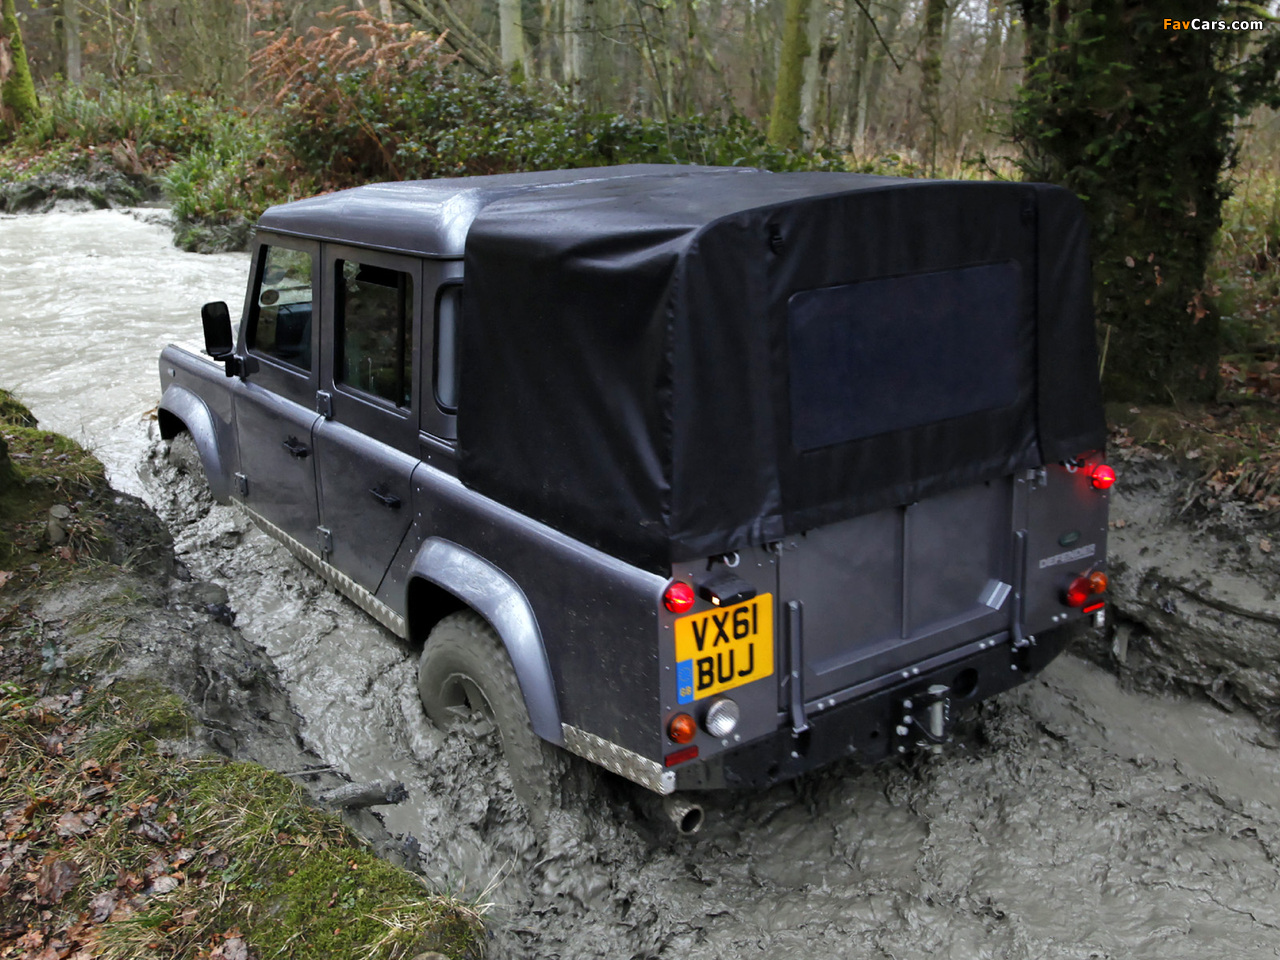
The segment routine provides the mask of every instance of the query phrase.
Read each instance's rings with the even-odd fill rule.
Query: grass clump
[[[309,806],[303,788],[256,765],[176,756],[166,750],[168,739],[194,725],[178,698],[156,685],[139,680],[94,693],[81,689],[37,699],[12,682],[0,686],[0,948],[28,949],[32,955],[132,958],[149,955],[184,960],[217,956],[363,958],[398,960],[432,949],[453,957],[481,955],[479,917],[463,904],[431,894],[417,877],[376,858],[334,816]]]
[[[14,586],[33,580],[70,561],[93,554],[99,542],[100,524],[88,507],[92,498],[106,490],[105,470],[97,458],[69,438],[40,429],[32,413],[11,394],[0,389],[0,589],[14,580]],[[49,512],[55,506],[66,507],[66,517],[58,521],[63,536],[51,538]]]

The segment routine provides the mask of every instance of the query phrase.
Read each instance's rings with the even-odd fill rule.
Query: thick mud
[[[178,686],[227,704],[211,715],[229,741],[220,746],[284,767],[311,759],[357,781],[399,780],[408,788],[406,802],[379,808],[398,851],[434,880],[491,903],[491,956],[521,958],[916,957],[981,958],[1255,958],[1280,956],[1280,771],[1266,625],[1273,598],[1271,556],[1249,541],[1249,522],[1178,516],[1177,478],[1160,465],[1133,465],[1135,484],[1116,495],[1119,633],[1083,651],[1120,671],[1120,678],[1086,659],[1064,655],[1037,680],[977,708],[963,720],[947,753],[865,771],[842,765],[765,792],[709,796],[707,826],[691,839],[641,815],[632,787],[576,764],[567,800],[542,830],[531,826],[514,800],[493,736],[480,729],[443,734],[428,724],[415,697],[416,652],[358,612],[233,509],[209,501],[189,452],[149,437],[145,410],[154,404],[154,352],[116,361],[132,378],[124,404],[86,416],[85,437],[93,445],[101,428],[112,475],[130,477],[172,532],[177,565],[155,605],[178,617],[143,648]],[[11,336],[24,282],[10,271],[0,307],[0,335]],[[229,681],[193,685],[211,647],[229,652],[217,665]],[[39,326],[42,312],[61,309],[52,301],[22,308],[25,322]],[[1206,700],[1150,691],[1205,689],[1234,713]],[[173,331],[180,338],[198,329],[194,310]],[[57,397],[32,403],[42,419],[57,411]],[[138,262],[134,282],[147,283],[154,267]],[[0,264],[11,222],[0,218]],[[1187,598],[1188,589],[1206,598],[1203,614]]]
[[[492,740],[441,734],[424,721],[414,690],[414,652],[346,604],[231,508],[210,505],[191,492],[199,478],[181,474],[157,444],[151,472],[160,512],[173,526],[179,559],[198,576],[226,584],[241,630],[268,650],[304,719],[303,736],[314,749],[356,779],[395,778],[409,785],[409,801],[384,811],[390,830],[417,838],[423,870],[437,881],[490,891],[494,955],[520,957],[920,956],[927,951],[954,958],[1257,957],[1280,955],[1278,776],[1280,756],[1274,736],[1249,715],[1227,715],[1210,703],[1125,692],[1114,676],[1079,658],[1064,656],[1036,682],[978,708],[946,754],[864,772],[845,765],[760,794],[710,796],[708,825],[694,838],[680,838],[668,825],[640,817],[632,789],[604,775],[590,775],[539,837],[515,805]]]

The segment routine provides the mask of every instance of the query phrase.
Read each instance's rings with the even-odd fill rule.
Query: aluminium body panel
[[[240,469],[234,426],[234,403],[223,367],[208,358],[170,343],[161,353],[159,367],[162,394],[159,406],[161,435],[170,440],[182,425],[188,429],[199,448],[212,493],[217,499],[224,502],[231,496],[235,475]]]
[[[1026,633],[1031,635],[1078,617],[1080,611],[1066,608],[1061,600],[1074,579],[1095,572],[1107,572],[1106,556],[1109,492],[1093,487],[1087,465],[1052,463],[1037,471],[1028,485],[1027,508]],[[1085,605],[1101,602],[1101,596]]]
[[[671,578],[689,583],[699,594],[701,585],[713,577],[732,575],[756,591],[750,601],[720,611],[700,596],[690,612],[675,615],[662,608],[659,615],[660,632],[656,634],[661,680],[661,712],[658,725],[664,728],[673,716],[684,711],[699,716],[713,697],[730,696],[740,707],[741,719],[730,738],[714,738],[700,723],[692,740],[678,748],[697,747],[700,761],[771,733],[779,728],[781,701],[791,688],[789,681],[790,659],[782,626],[784,613],[778,578],[779,560],[776,548],[759,546],[697,562],[674,564]],[[771,623],[767,634],[770,647],[771,669],[743,675],[749,660],[762,661],[764,651],[747,647],[761,632],[759,623],[751,636],[734,637],[733,618],[737,610],[758,618],[764,611],[756,605],[767,595]],[[687,637],[680,638],[681,621],[692,622]],[[675,753],[677,745],[666,742],[665,753]]]
[[[490,563],[518,586],[535,615],[556,688],[562,722],[653,760],[661,757],[658,631],[661,596],[666,579],[621,561],[466,488],[446,471],[422,464],[413,475],[413,522],[389,571],[380,596],[392,607],[403,608],[415,557],[432,538],[452,542]]]

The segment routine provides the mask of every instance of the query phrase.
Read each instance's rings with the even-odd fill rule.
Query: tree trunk
[[[858,18],[858,30],[857,45],[855,53],[858,66],[858,76],[856,110],[856,120],[853,131],[854,141],[859,150],[864,150],[870,109],[872,85],[869,68],[871,35],[873,31],[871,19],[860,10]]]
[[[525,56],[524,31],[521,0],[498,0],[500,51],[503,67],[514,79],[523,78]]]
[[[921,63],[921,107],[926,123],[926,144],[928,165],[931,173],[936,171],[937,147],[941,120],[938,102],[938,93],[941,77],[941,54],[943,27],[947,6],[946,0],[925,0],[924,17],[923,56]]]
[[[771,113],[767,138],[770,144],[785,149],[796,149],[801,146],[802,132],[800,127],[801,101],[805,61],[811,52],[808,42],[808,20],[811,0],[785,0],[784,21],[777,80]]]
[[[82,55],[80,9],[80,0],[62,0],[62,18],[64,49],[64,76],[70,83],[79,84],[82,78]]]
[[[564,81],[571,99],[580,101],[582,97],[585,66],[585,50],[580,33],[584,16],[585,0],[564,0],[564,48]]]
[[[800,124],[806,149],[812,149],[816,142],[816,132],[818,120],[821,82],[821,67],[819,51],[826,18],[826,0],[812,0],[812,8],[807,22],[806,39],[809,52],[804,61]]]
[[[0,22],[0,78],[0,105],[12,113],[13,118],[19,126],[32,122],[40,116],[39,106],[20,31],[13,0],[2,0],[2,18]],[[3,75],[7,66],[7,76]]]
[[[549,84],[555,80],[555,53],[557,49],[563,50],[562,45],[557,45],[552,39],[557,33],[557,14],[562,12],[563,3],[558,4],[553,0],[541,0],[539,25],[540,31],[537,47],[537,73],[543,81]]]
[[[869,82],[864,97],[866,108],[863,112],[864,118],[861,124],[862,135],[865,139],[867,128],[872,125],[873,112],[878,100],[878,94],[883,83],[884,71],[889,58],[883,46],[892,44],[895,39],[903,14],[904,1],[888,4],[888,14],[881,27],[880,34],[883,44],[877,40],[872,52]]]

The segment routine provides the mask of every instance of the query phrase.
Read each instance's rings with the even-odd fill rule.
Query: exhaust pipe
[[[697,833],[702,827],[705,817],[703,807],[686,799],[675,795],[669,795],[663,798],[663,811],[668,818],[682,835],[691,835]]]

